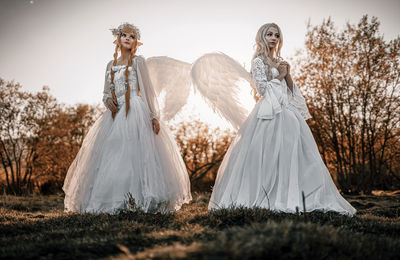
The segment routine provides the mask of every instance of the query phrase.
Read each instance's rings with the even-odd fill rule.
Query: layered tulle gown
[[[93,125],[88,132],[76,157],[68,171],[63,188],[65,195],[65,210],[75,212],[114,213],[127,207],[128,193],[133,198],[136,206],[147,212],[166,212],[178,210],[182,204],[187,203],[191,200],[190,185],[185,166],[175,142],[165,125],[160,122],[161,126],[160,132],[157,136],[152,129],[152,118],[159,116],[157,100],[148,73],[144,57],[138,56],[133,59],[133,65],[129,67],[130,101],[130,108],[127,116],[125,110],[125,72],[126,66],[107,66],[104,91],[104,101],[111,96],[110,85],[110,69],[114,70],[115,93],[118,101],[118,112],[113,120],[111,111],[107,110]]]
[[[333,181],[327,168],[321,158],[314,138],[305,120],[311,117],[305,104],[304,99],[296,85],[292,94],[284,80],[274,79],[280,74],[274,66],[268,71],[268,67],[259,56],[252,61],[252,77],[258,93],[262,96],[249,116],[240,128],[237,135],[227,152],[218,172],[209,205],[208,210],[232,207],[260,207],[281,212],[296,212],[296,208],[303,212],[303,201],[302,192],[304,193],[306,211],[320,210],[325,211],[333,211],[352,216],[356,211],[339,193]],[[272,72],[272,78],[268,78],[268,72]]]

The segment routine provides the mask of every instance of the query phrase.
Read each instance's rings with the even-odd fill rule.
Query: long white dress
[[[276,68],[271,68],[273,79],[268,80],[267,75],[268,68],[261,58],[257,56],[252,63],[252,77],[257,90],[262,97],[239,130],[237,136],[229,148],[219,169],[208,208],[213,209],[242,206],[247,207],[263,207],[274,211],[296,213],[296,206],[301,211],[303,210],[302,191],[306,195],[305,203],[306,211],[320,210],[325,211],[333,211],[352,216],[356,211],[339,193],[333,181],[327,168],[321,158],[314,138],[305,120],[311,117],[297,86],[295,84],[293,95],[284,80],[280,81],[274,78],[280,74]]]
[[[127,207],[126,201],[130,192],[137,206],[146,212],[166,212],[178,210],[182,204],[187,203],[191,200],[190,184],[185,165],[174,140],[165,126],[160,122],[160,131],[158,135],[153,132],[151,119],[159,117],[158,106],[145,61],[144,57],[136,56],[129,68],[130,100],[130,109],[127,116],[125,112],[125,66],[111,66],[111,61],[107,66],[105,81],[103,102],[111,96],[110,85],[110,69],[114,70],[115,93],[118,101],[118,112],[113,120],[110,110],[106,111],[94,124],[89,130],[77,155],[69,169],[63,187],[65,194],[65,211],[101,213],[101,212],[114,213]],[[140,88],[141,96],[137,95]]]

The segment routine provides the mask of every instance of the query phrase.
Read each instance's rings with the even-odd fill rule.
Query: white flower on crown
[[[117,37],[121,32],[123,28],[127,27],[130,28],[135,31],[136,35],[138,40],[140,40],[140,32],[139,28],[134,25],[127,22],[125,22],[116,28],[110,29],[113,35]]]

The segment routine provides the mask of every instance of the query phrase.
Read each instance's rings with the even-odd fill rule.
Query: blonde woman
[[[137,207],[147,212],[165,212],[178,210],[182,204],[187,203],[191,200],[190,185],[185,166],[177,146],[166,127],[159,120],[159,110],[157,100],[144,57],[136,55],[137,48],[140,44],[140,30],[132,24],[125,23],[112,30],[112,34],[116,37],[114,59],[108,63],[106,70],[103,102],[108,109],[93,125],[87,135],[80,150],[68,171],[63,188],[66,194],[64,203],[66,211],[99,213],[103,212],[114,213],[127,207],[126,202],[130,193]]]
[[[280,212],[296,212],[296,209],[310,211],[316,210],[327,211],[333,211],[352,216],[356,211],[339,193],[329,173],[320,156],[317,146],[310,130],[305,120],[311,117],[299,89],[293,81],[290,72],[290,65],[281,59],[280,52],[283,42],[283,37],[279,26],[273,23],[269,23],[262,26],[259,30],[256,37],[256,51],[252,60],[251,76],[259,100],[247,119],[240,128],[237,136],[231,145],[220,167],[208,208],[215,209],[230,207],[261,207]]]

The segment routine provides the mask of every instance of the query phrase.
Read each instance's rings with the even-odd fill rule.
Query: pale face
[[[274,49],[278,44],[280,40],[280,35],[278,29],[274,27],[270,27],[267,31],[265,35],[265,39],[270,49]]]
[[[136,35],[133,33],[128,33],[122,32],[120,37],[121,47],[128,49],[132,49],[133,48],[135,43],[136,43]]]

